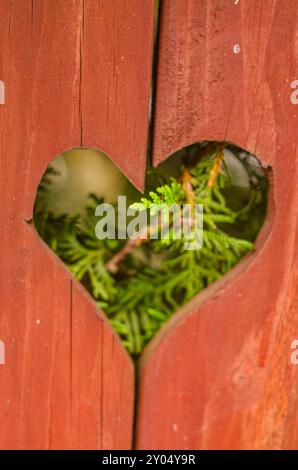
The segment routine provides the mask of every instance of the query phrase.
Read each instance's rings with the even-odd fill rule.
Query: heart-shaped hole
[[[144,347],[168,319],[194,296],[229,271],[243,256],[254,248],[254,242],[266,216],[268,182],[265,171],[256,157],[230,143],[202,142],[178,151],[156,169],[150,168],[147,173],[145,195],[141,194],[121,173],[108,157],[97,151],[77,149],[58,156],[48,168],[39,186],[34,211],[34,221],[39,234],[67,266],[76,278],[81,281],[107,315],[129,353],[135,357],[141,353]],[[202,222],[198,204],[203,206],[203,245],[198,244],[196,219]],[[127,206],[120,209],[118,195]],[[168,209],[174,205],[177,211],[174,216]],[[135,217],[127,213],[127,208],[135,212]],[[111,207],[116,211],[108,214]]]

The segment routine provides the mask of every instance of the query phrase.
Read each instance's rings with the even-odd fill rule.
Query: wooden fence
[[[134,401],[134,367],[109,324],[86,293],[37,235],[31,222],[37,186],[47,166],[57,154],[74,147],[98,148],[110,156],[139,189],[144,187],[153,56],[155,0],[0,0],[0,79],[6,98],[0,108],[1,203],[0,209],[0,340],[5,349],[5,364],[0,364],[0,449],[128,449],[134,447],[145,449],[298,449],[298,367],[291,363],[291,342],[298,337],[298,153],[297,146],[298,110],[293,94],[298,72],[298,8],[295,0],[161,0],[157,49],[157,66],[153,104],[153,162],[157,165],[181,147],[202,140],[230,141],[257,155],[270,170],[271,187],[268,216],[257,243],[257,249],[219,282],[210,287],[181,309],[148,346],[140,360],[140,380],[135,410]],[[134,433],[133,424],[135,412],[137,417]]]

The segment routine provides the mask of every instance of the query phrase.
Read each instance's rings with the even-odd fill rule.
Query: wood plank
[[[297,2],[293,0],[259,2],[255,0],[234,2],[228,1],[165,0],[162,4],[154,142],[154,160],[156,165],[177,149],[200,140],[228,140],[259,156],[263,164],[272,166],[270,207],[265,226],[259,237],[255,253],[247,257],[221,281],[207,289],[179,312],[154,339],[145,352],[140,364],[140,386],[137,433],[137,447],[144,449],[298,449],[298,421],[298,367],[290,363],[291,343],[298,335],[298,300],[297,279],[298,257],[297,241],[298,221],[297,213],[298,195],[297,107],[291,102],[291,82],[298,77],[297,50]]]
[[[152,31],[153,5],[150,1],[130,0],[125,9],[122,0],[42,0],[34,1],[0,0],[0,78],[6,86],[6,101],[0,108],[1,203],[0,208],[0,338],[5,344],[6,364],[0,366],[0,449],[117,448],[125,449],[131,447],[133,416],[134,384],[133,365],[102,313],[98,312],[92,301],[40,239],[30,223],[37,186],[47,166],[58,153],[74,147],[95,146],[106,151],[127,173],[135,183],[141,186],[141,172],[145,165],[147,135],[148,97],[151,78]],[[132,50],[132,37],[138,38]],[[127,163],[134,160],[135,168]]]
[[[90,0],[85,3],[83,24],[81,56],[83,61],[82,74],[82,131],[83,147],[88,141],[88,146],[96,147],[108,154],[138,189],[143,190],[145,175],[147,155],[147,143],[149,120],[149,102],[151,86],[154,22],[154,0],[112,0],[96,1]],[[104,48],[94,47],[94,44],[104,44]],[[98,89],[95,96],[93,89]]]

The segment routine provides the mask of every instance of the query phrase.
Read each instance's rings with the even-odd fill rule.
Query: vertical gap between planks
[[[154,134],[155,112],[156,92],[158,60],[158,52],[160,28],[160,17],[162,9],[162,4],[163,0],[155,0],[154,31],[154,43],[153,48],[152,71],[151,89],[149,111],[148,143],[147,152],[147,168],[153,165],[153,144]],[[139,393],[139,359],[134,361],[135,381],[134,414],[132,436],[132,450],[136,450],[137,430],[138,411]]]
[[[150,95],[149,116],[148,138],[147,157],[147,168],[153,165],[153,148],[155,116],[156,91],[157,79],[158,57],[158,50],[160,30],[160,17],[162,9],[162,4],[163,0],[155,0],[154,30],[153,56],[152,63],[152,70],[151,91]]]

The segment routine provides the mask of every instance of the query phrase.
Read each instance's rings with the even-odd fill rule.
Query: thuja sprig
[[[74,216],[65,215],[56,217],[44,208],[36,208],[34,218],[37,229],[42,237],[61,258],[72,272],[75,277],[82,282],[106,314],[121,338],[124,345],[133,357],[139,355],[147,343],[180,306],[186,303],[196,294],[226,273],[249,251],[253,249],[253,242],[243,237],[234,235],[233,231],[250,218],[252,213],[264,202],[264,192],[258,190],[252,191],[248,200],[240,209],[235,210],[228,204],[227,189],[230,183],[229,174],[225,166],[223,145],[207,145],[199,155],[193,155],[189,165],[183,164],[179,177],[157,187],[131,206],[137,210],[144,209],[152,211],[175,204],[202,204],[204,209],[204,243],[200,250],[185,250],[185,242],[184,235],[178,240],[171,236],[171,224],[169,237],[166,244],[164,240],[150,238],[150,233],[144,234],[137,240],[97,240],[95,233],[96,218],[94,209],[100,201],[93,195],[86,205],[85,214]]]
[[[154,215],[155,211],[161,207],[167,206],[169,207],[181,201],[183,194],[182,185],[173,178],[170,184],[165,184],[159,187],[154,191],[149,191],[149,198],[141,198],[139,202],[132,203],[130,207],[134,209],[139,210],[150,209]]]

